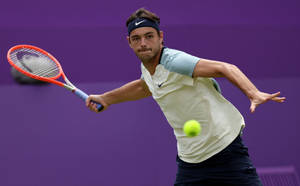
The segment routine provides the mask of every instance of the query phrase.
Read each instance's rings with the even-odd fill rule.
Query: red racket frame
[[[47,52],[42,49],[35,46],[29,45],[17,45],[8,50],[7,57],[8,61],[15,69],[29,77],[42,81],[44,81],[58,85],[63,87],[66,85],[62,82],[55,80],[62,76],[65,81],[65,79],[66,77],[64,73],[60,64],[57,59]],[[27,72],[16,65],[15,64],[10,57],[11,53],[16,50],[22,48],[26,48],[35,50],[45,55],[51,59],[57,65],[59,69],[59,73],[57,76],[53,77],[43,77],[32,74],[28,72]]]

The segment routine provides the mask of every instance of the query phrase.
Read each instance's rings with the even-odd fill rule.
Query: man
[[[175,185],[181,186],[194,185],[239,185],[252,186],[261,185],[260,180],[249,158],[247,149],[243,144],[240,135],[241,131],[244,126],[244,121],[242,116],[236,108],[222,96],[216,82],[212,77],[224,77],[237,86],[251,101],[250,111],[254,112],[257,106],[268,101],[275,101],[280,103],[284,101],[285,97],[279,97],[280,93],[270,94],[259,91],[241,71],[236,66],[227,63],[203,59],[188,54],[181,51],[163,47],[163,33],[159,28],[160,18],[153,13],[142,8],[138,10],[129,17],[126,24],[128,29],[128,34],[127,38],[129,45],[143,64],[141,64],[142,78],[128,83],[121,87],[100,95],[90,95],[85,104],[93,111],[97,112],[96,105],[90,101],[92,100],[100,103],[104,106],[104,110],[113,104],[139,99],[151,96],[156,100],[174,131],[177,141],[178,154],[177,159],[178,169],[176,177]],[[202,124],[202,134],[195,137],[187,137],[182,130],[184,122],[193,118]]]

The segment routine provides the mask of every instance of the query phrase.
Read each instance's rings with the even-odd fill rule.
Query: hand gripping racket
[[[88,95],[76,87],[69,81],[64,73],[60,64],[52,55],[45,51],[37,47],[29,45],[18,45],[13,47],[8,51],[7,58],[9,63],[17,70],[25,75],[38,80],[47,82],[55,84],[65,88],[76,94],[78,96],[85,101],[88,97]],[[101,111],[104,107],[100,104],[96,102],[98,111]],[[57,80],[62,77],[65,83]]]

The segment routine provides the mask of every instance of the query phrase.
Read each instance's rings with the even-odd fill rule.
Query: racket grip
[[[74,92],[76,95],[85,101],[88,97],[88,95],[84,92],[79,89],[76,89]],[[100,111],[104,108],[103,105],[100,104],[96,102],[92,101],[93,103],[97,104],[97,108],[99,112]]]

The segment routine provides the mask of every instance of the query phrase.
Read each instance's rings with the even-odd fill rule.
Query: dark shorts
[[[177,156],[176,160],[178,167],[178,169],[176,177],[175,186],[217,186],[215,185],[224,186],[263,186],[254,167],[250,159],[249,160],[248,148],[244,145],[240,136],[238,136],[231,144],[219,153],[204,161],[200,163],[187,163],[183,161]]]

